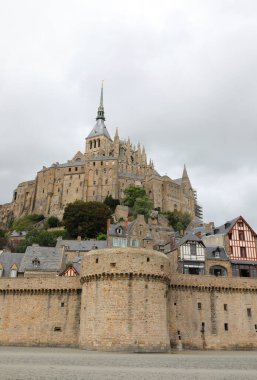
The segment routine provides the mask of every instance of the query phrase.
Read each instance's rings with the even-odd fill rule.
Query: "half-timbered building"
[[[205,244],[222,244],[229,256],[231,263],[233,276],[248,277],[257,277],[257,236],[255,232],[245,220],[242,216],[238,217],[225,223],[225,224],[215,228],[212,233],[204,238]]]
[[[206,254],[205,250],[205,246],[200,238],[193,234],[187,234],[180,240],[174,250],[169,255],[173,264],[173,270],[176,272],[186,274],[202,275],[205,274],[205,258]]]

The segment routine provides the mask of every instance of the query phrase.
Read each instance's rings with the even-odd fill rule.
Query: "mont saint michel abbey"
[[[193,217],[197,214],[196,193],[192,188],[185,166],[181,178],[173,180],[166,175],[162,176],[155,170],[153,161],[148,161],[144,146],[142,149],[139,143],[136,148],[129,139],[121,141],[117,128],[113,140],[106,127],[103,100],[103,88],[102,86],[95,126],[85,140],[85,154],[78,151],[72,159],[63,164],[56,162],[50,167],[44,167],[36,174],[36,179],[20,183],[14,191],[12,202],[4,205],[0,206],[0,225],[4,225],[12,217],[16,218],[29,214],[37,214],[52,215],[62,218],[65,206],[75,200],[92,201],[103,201],[107,195],[122,201],[125,188],[130,185],[143,186],[149,196],[153,201],[154,207],[164,211],[171,211],[176,210],[190,213]]]

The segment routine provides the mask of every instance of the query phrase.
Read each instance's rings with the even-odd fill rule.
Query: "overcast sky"
[[[205,221],[213,221],[218,225],[241,214],[257,231],[257,146],[257,1],[201,0],[136,1],[58,0],[0,0],[0,204],[11,201],[13,191],[19,182],[35,178],[37,171],[56,162],[66,162],[79,150],[84,151],[84,140],[94,125],[99,100],[100,82],[104,78],[104,102],[107,128],[112,137],[117,126],[121,137],[130,137],[135,144],[139,141],[144,144],[149,158],[153,159],[157,171],[174,179],[180,177],[185,163],[193,186],[198,192],[199,203],[203,206]]]

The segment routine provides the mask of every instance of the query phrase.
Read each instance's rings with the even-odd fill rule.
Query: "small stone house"
[[[64,269],[65,265],[64,248],[48,247],[42,247],[36,244],[31,245],[33,246],[28,246],[21,261],[19,269],[19,273],[25,277],[39,277],[37,276],[52,277],[57,276]]]

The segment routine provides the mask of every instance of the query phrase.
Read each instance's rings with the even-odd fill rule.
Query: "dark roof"
[[[141,175],[137,175],[133,173],[122,172],[118,172],[118,176],[120,177],[131,178],[141,180],[145,179],[143,178],[145,177]]]
[[[177,178],[179,179],[175,179],[173,180],[176,184],[181,185],[182,181],[182,178]]]
[[[24,253],[16,253],[6,252],[2,252],[0,255],[0,264],[2,264],[3,268],[3,277],[9,277],[10,273],[10,270],[13,264],[16,264],[18,271],[19,271],[20,266]]]
[[[32,271],[38,271],[57,272],[61,270],[63,257],[63,249],[54,247],[42,247],[33,245],[28,247],[27,248],[21,263],[19,272]],[[32,263],[36,258],[41,263],[37,266]]]
[[[100,241],[96,240],[66,240],[58,239],[57,242],[56,247],[60,247],[64,246],[66,251],[91,251],[92,249],[96,249],[95,247],[97,247],[97,249],[101,249],[107,248],[107,241],[105,240]]]
[[[126,237],[128,232],[129,224],[132,224],[130,223],[129,222],[128,227],[126,227],[120,224],[110,224],[109,231],[109,235],[113,236],[117,236]],[[116,231],[119,227],[121,229],[121,233],[117,233]]]
[[[231,260],[231,263],[234,264],[249,265],[257,265],[257,261],[249,260]]]
[[[214,259],[229,260],[229,256],[226,252],[224,248],[225,247],[217,246],[206,246],[207,258],[208,259]],[[215,252],[219,251],[219,257],[215,257]]]
[[[240,217],[237,217],[233,219],[229,221],[228,221],[224,224],[218,227],[215,227],[214,231],[213,229],[213,234],[227,234],[230,230],[235,224]]]
[[[87,138],[95,137],[98,136],[103,135],[107,137],[107,138],[111,140],[111,138],[106,127],[103,119],[98,119],[94,127],[90,133]]]
[[[203,245],[204,245],[201,238],[200,238],[193,234],[189,233],[185,235],[178,241],[177,246],[181,246],[182,245],[188,241],[193,241],[201,243]]]

